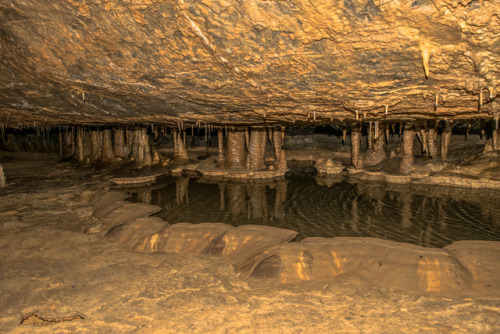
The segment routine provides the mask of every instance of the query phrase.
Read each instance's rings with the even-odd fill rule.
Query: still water
[[[245,224],[261,224],[299,231],[299,239],[312,236],[325,237],[345,236],[354,237],[375,237],[433,247],[442,247],[459,240],[491,240],[500,241],[500,192],[437,187],[413,187],[356,181],[345,179],[324,179],[301,176],[279,181],[241,183],[231,182],[211,182],[196,178],[182,177],[153,189],[130,190],[133,200],[158,205],[164,209],[157,216],[172,224],[180,222],[200,223],[205,222],[221,222],[237,226]]]

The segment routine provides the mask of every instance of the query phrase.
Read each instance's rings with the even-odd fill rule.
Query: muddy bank
[[[0,329],[7,332],[101,331],[178,332],[236,332],[248,333],[268,331],[279,332],[420,332],[494,332],[500,322],[500,299],[492,296],[469,298],[446,298],[399,291],[384,287],[374,287],[362,282],[347,283],[334,280],[296,284],[285,284],[244,277],[228,262],[184,254],[166,253],[141,253],[130,251],[120,243],[109,242],[97,233],[82,233],[89,228],[99,226],[93,214],[96,209],[81,199],[83,194],[98,191],[107,186],[107,172],[90,169],[76,169],[69,165],[57,165],[51,160],[33,163],[13,159],[3,164],[9,179],[7,187],[1,189],[0,243],[4,254],[0,263],[2,269]]]

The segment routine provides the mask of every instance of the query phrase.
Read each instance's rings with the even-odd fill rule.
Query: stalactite
[[[227,143],[225,163],[227,168],[234,169],[244,169],[246,161],[245,142],[245,132],[237,129],[228,132],[227,137]]]
[[[64,152],[65,150],[65,157],[70,157],[74,155],[75,153],[75,149],[74,140],[73,131],[68,131],[68,129],[66,129],[64,136],[65,147]]]
[[[415,136],[415,132],[413,124],[409,123],[405,123],[404,127],[403,138],[403,154],[399,169],[401,173],[407,175],[411,172],[414,160],[413,151],[414,140]]]
[[[360,126],[359,124],[356,124],[352,127],[351,132],[351,161],[353,166],[357,169],[362,169],[363,167],[363,160],[361,156],[360,155],[360,135],[361,131]]]
[[[110,129],[106,129],[102,131],[102,150],[101,157],[102,161],[108,162],[113,161],[115,157],[113,147],[111,135],[111,131]]]
[[[224,151],[224,136],[223,131],[220,127],[217,132],[218,136],[218,156],[217,163],[219,167],[223,166],[225,162]]]
[[[266,134],[265,129],[260,128],[256,127],[252,127],[250,135],[249,154],[249,161],[250,169],[255,170],[261,170],[266,168],[264,158],[266,143]]]
[[[280,128],[282,129],[273,131],[273,143],[275,155],[275,168],[278,170],[287,170],[287,163],[285,150],[283,150],[283,143],[285,132],[285,128]]]
[[[452,127],[452,121],[444,121],[443,132],[442,130],[441,139],[441,159],[444,161],[448,159],[449,148],[451,139],[453,125]]]

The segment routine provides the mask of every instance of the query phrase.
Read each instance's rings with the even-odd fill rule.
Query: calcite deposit
[[[249,124],[309,122],[323,124],[341,121],[496,118],[500,109],[497,101],[500,69],[499,6],[497,1],[416,0],[390,1],[375,0],[323,1],[200,0],[156,1],[147,0],[82,2],[70,0],[12,0],[1,3],[0,123],[12,126],[76,124],[185,123]]]

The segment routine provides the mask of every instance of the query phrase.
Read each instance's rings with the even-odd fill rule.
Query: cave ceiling
[[[5,125],[120,124],[172,124],[177,122],[222,124],[327,123],[360,120],[384,120],[494,118],[500,110],[498,103],[500,75],[500,2],[477,0],[343,0],[113,0],[0,0],[0,123]]]

